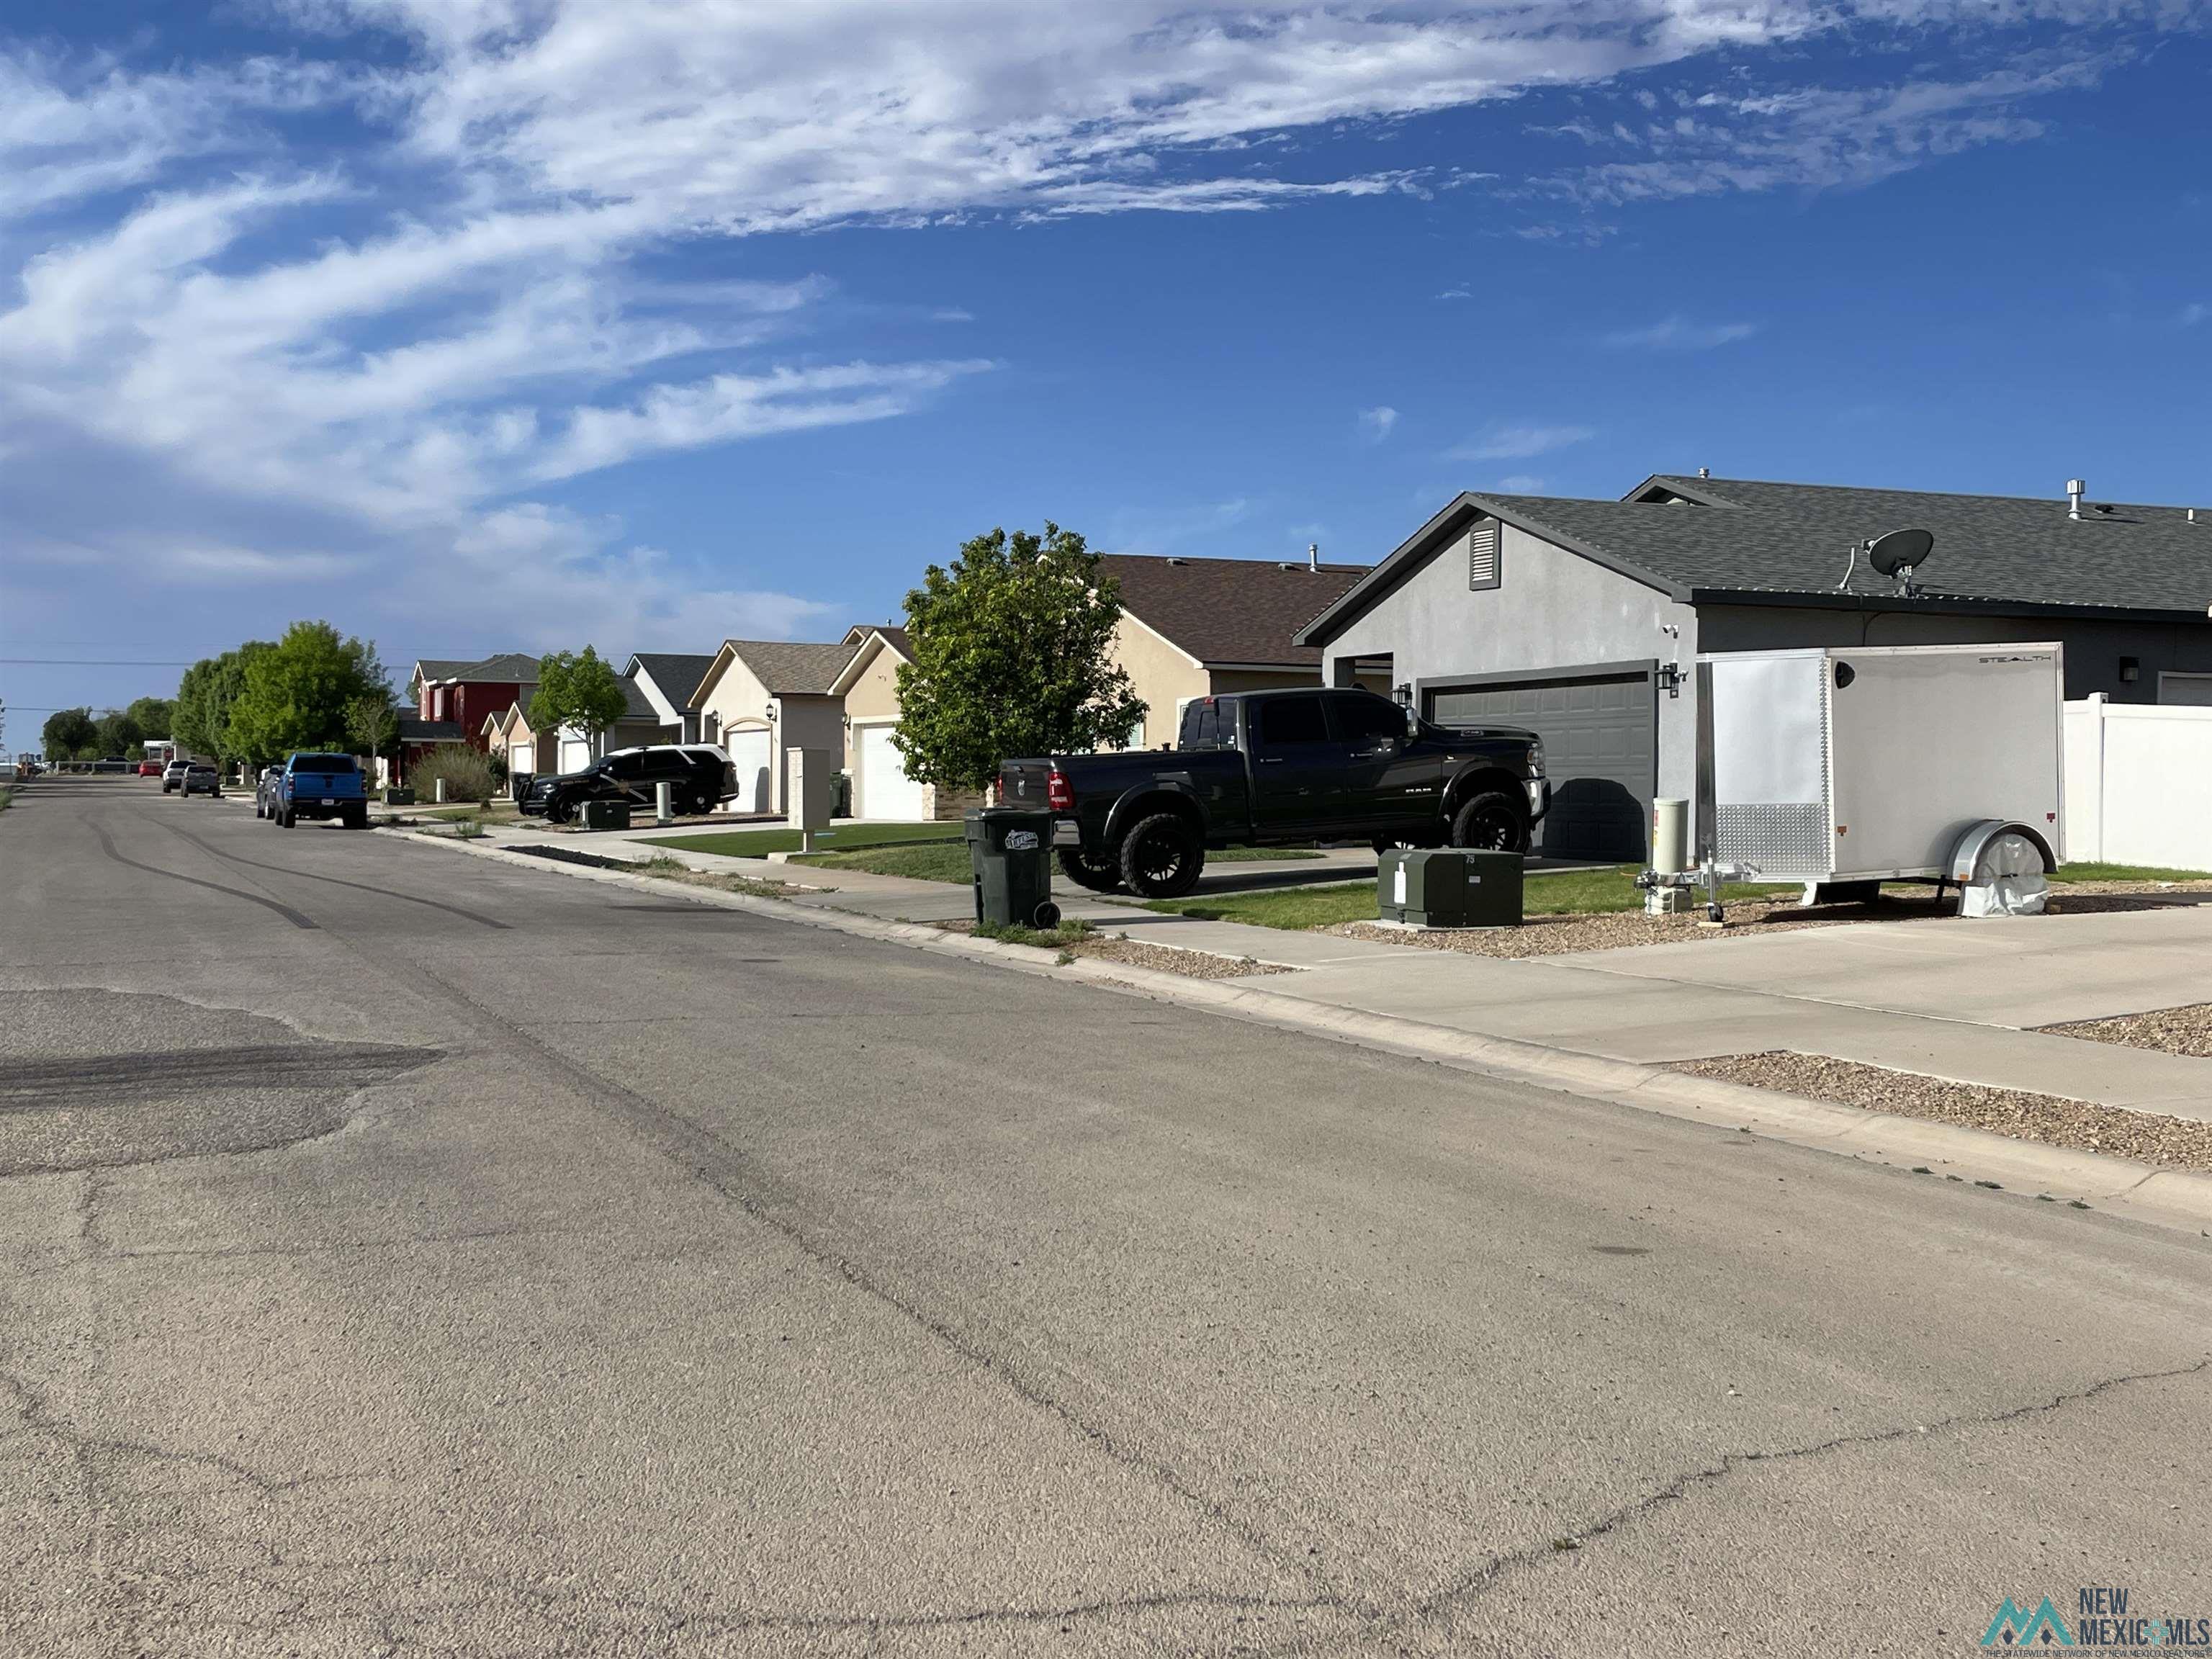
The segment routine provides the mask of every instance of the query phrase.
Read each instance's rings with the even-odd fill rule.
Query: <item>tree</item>
[[[182,675],[168,734],[186,753],[227,759],[246,758],[234,749],[230,732],[230,714],[244,689],[246,667],[257,656],[276,648],[268,641],[249,641],[232,651],[197,662]]]
[[[897,669],[902,715],[895,738],[910,777],[945,789],[981,789],[991,782],[1006,757],[1083,750],[1125,744],[1147,709],[1111,653],[1121,608],[1117,587],[1079,535],[1047,521],[1042,536],[999,529],[966,542],[948,570],[933,564],[905,601],[911,660]]]
[[[137,725],[143,739],[171,737],[174,716],[174,704],[171,699],[147,696],[134,700],[125,711]]]
[[[251,656],[244,665],[242,687],[228,712],[226,757],[262,762],[292,750],[343,747],[348,736],[348,709],[361,696],[381,693],[388,702],[390,689],[373,646],[340,633],[325,621],[294,623],[279,642]]]
[[[345,710],[345,730],[359,754],[392,758],[398,753],[401,716],[387,690],[367,693],[351,700]]]
[[[101,757],[125,757],[130,749],[142,744],[145,735],[138,722],[126,711],[110,710],[96,721],[97,744]]]
[[[56,711],[46,720],[41,732],[43,751],[49,760],[71,759],[92,750],[99,734],[88,707]]]
[[[618,673],[605,661],[588,645],[580,653],[552,653],[541,658],[538,687],[526,712],[531,729],[543,734],[569,727],[582,732],[596,753],[600,736],[627,713],[628,702]]]

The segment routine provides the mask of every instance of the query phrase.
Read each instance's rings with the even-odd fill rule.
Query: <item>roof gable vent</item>
[[[1468,532],[1468,584],[1471,591],[1496,588],[1499,584],[1498,524],[1495,519],[1486,519],[1475,525]]]

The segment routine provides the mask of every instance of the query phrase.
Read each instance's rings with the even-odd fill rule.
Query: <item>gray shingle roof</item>
[[[714,654],[659,653],[638,653],[631,659],[680,710],[692,706],[690,700],[715,659]]]
[[[486,683],[508,683],[537,682],[540,670],[540,659],[537,656],[516,653],[497,654],[462,666],[445,678],[468,682]]]
[[[1964,495],[1659,475],[1620,501],[1507,495],[1465,495],[1393,554],[1312,635],[1323,639],[1437,549],[1439,535],[1457,534],[1454,520],[1480,510],[1593,557],[1684,599],[1741,594],[1801,594],[1837,600],[1853,544],[1891,530],[1914,526],[1933,532],[1935,548],[1915,577],[1922,603],[2151,611],[2203,618],[2212,602],[2212,521],[2189,522],[2185,508],[2119,504],[2071,520],[2066,500]],[[1896,585],[1860,563],[1849,592],[1871,599],[1893,595]],[[1680,503],[1637,498],[1669,493],[1686,499]]]
[[[1125,611],[1202,663],[1320,667],[1320,650],[1294,642],[1298,630],[1346,592],[1368,571],[1365,566],[1324,563],[1315,572],[1302,561],[1283,562],[1240,559],[1109,555],[1101,559],[1104,571],[1116,579]]]
[[[855,647],[844,643],[805,643],[731,640],[725,643],[763,683],[770,695],[826,694],[853,655]]]
[[[434,682],[452,678],[460,671],[471,665],[468,659],[418,659],[414,666],[414,679]]]

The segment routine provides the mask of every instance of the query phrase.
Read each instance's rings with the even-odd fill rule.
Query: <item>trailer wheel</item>
[[[1173,811],[1153,814],[1136,823],[1122,839],[1118,859],[1122,881],[1132,891],[1146,898],[1172,898],[1186,895],[1195,887],[1204,865],[1204,848],[1196,833],[1181,815]]]
[[[1485,791],[1473,795],[1460,807],[1452,822],[1450,842],[1453,847],[1469,849],[1526,853],[1530,835],[1525,816],[1513,798],[1501,791]]]

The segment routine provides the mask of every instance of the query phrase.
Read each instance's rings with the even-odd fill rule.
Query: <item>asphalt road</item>
[[[2212,1616],[2212,1243],[1085,988],[331,827],[276,830],[238,803],[183,802],[125,779],[36,785],[0,818],[0,1653],[82,1655],[1957,1654],[1975,1651],[1997,1605],[2122,1586],[2142,1612]]]

